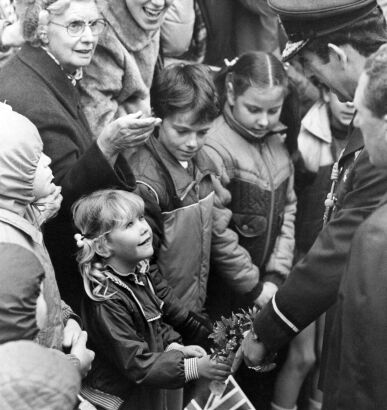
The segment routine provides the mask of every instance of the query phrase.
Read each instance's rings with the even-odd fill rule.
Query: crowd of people
[[[0,2],[0,279],[0,409],[181,410],[191,402],[204,407],[212,381],[223,382],[232,374],[256,409],[279,410],[382,410],[386,387],[385,277],[386,269],[387,119],[387,3],[382,0],[328,0],[324,3],[297,0],[6,0]],[[232,363],[211,356],[211,335],[215,321],[255,306],[259,310]]]

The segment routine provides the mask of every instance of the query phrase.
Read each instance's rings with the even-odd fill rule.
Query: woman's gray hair
[[[47,26],[52,15],[61,15],[70,5],[72,0],[17,0],[18,6],[22,13],[19,17],[22,22],[23,36],[26,42],[33,46],[38,47],[47,44]]]

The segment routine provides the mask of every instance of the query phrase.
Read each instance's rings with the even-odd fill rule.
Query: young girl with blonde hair
[[[96,354],[95,365],[88,376],[84,394],[94,403],[104,409],[145,409],[156,410],[181,408],[180,391],[168,394],[162,389],[180,389],[186,382],[203,377],[218,380],[226,378],[229,372],[229,366],[212,361],[201,346],[184,346],[179,343],[180,337],[166,322],[174,320],[170,316],[171,309],[165,304],[150,276],[148,259],[153,255],[152,232],[144,217],[144,204],[142,199],[133,193],[117,190],[101,190],[81,199],[74,204],[73,211],[75,226],[81,232],[75,235],[79,249],[77,257],[87,296],[83,304],[83,318]]]

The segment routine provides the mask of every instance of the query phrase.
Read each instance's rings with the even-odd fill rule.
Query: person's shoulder
[[[145,176],[153,176],[159,173],[160,166],[159,162],[148,145],[145,144],[135,149],[137,150],[126,154],[126,158],[136,178]]]
[[[205,141],[215,140],[219,139],[227,130],[228,133],[231,129],[226,122],[223,115],[221,113],[211,124],[211,126],[207,133],[207,140]]]
[[[380,203],[380,205],[363,223],[360,229],[364,231],[362,232],[368,231],[384,233],[387,238],[387,199],[385,196]]]
[[[0,253],[1,257],[0,270],[5,269],[9,272],[9,270],[16,269],[19,271],[24,270],[29,272],[34,271],[44,271],[41,264],[36,254],[32,250],[28,249],[20,244],[16,243],[8,242],[0,242]]]

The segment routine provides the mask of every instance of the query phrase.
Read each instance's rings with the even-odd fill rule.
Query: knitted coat
[[[148,32],[143,30],[132,17],[123,0],[95,0],[103,16],[108,21],[109,25],[105,32],[101,35],[91,63],[84,71],[84,77],[80,83],[81,97],[81,105],[95,137],[99,135],[106,124],[119,116],[140,110],[147,114],[150,112],[150,99],[149,92],[159,51],[159,44],[160,30]]]

